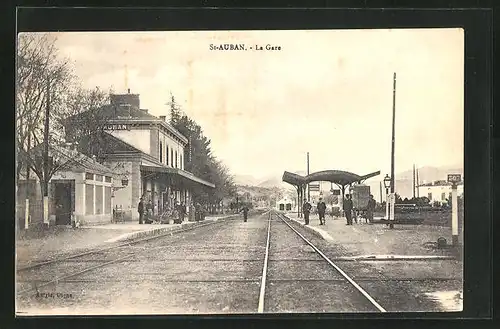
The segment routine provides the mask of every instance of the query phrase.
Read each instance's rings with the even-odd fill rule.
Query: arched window
[[[159,162],[162,163],[163,163],[163,145],[161,141],[160,140],[159,147]]]

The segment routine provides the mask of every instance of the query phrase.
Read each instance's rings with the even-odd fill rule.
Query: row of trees
[[[170,110],[170,124],[189,139],[189,143],[184,152],[185,165],[185,169],[197,176],[214,184],[216,189],[209,193],[205,190],[195,190],[193,196],[200,202],[211,205],[210,209],[218,209],[223,199],[228,196],[232,197],[236,197],[236,186],[233,179],[228,169],[221,161],[216,158],[211,149],[211,140],[204,135],[201,127],[191,118],[184,113],[172,94],[168,103]]]

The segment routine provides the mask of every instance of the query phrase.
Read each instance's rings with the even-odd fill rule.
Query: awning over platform
[[[193,182],[212,188],[215,188],[215,185],[196,176],[191,173],[177,168],[163,167],[151,166],[141,165],[141,170],[144,170],[149,172],[164,173],[178,176]]]
[[[292,185],[298,186],[307,184],[305,177],[294,173],[292,173],[285,171],[282,178],[283,181]]]
[[[323,171],[317,172],[307,175],[308,176],[303,176],[285,171],[282,180],[287,183],[297,186],[304,185],[316,181],[326,181],[334,183],[343,186],[355,183],[360,183],[369,178],[379,175],[380,171],[375,172],[365,175],[361,176],[350,172],[337,170],[327,170]]]

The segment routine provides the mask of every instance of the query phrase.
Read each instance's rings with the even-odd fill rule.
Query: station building
[[[100,143],[99,150],[92,148],[93,139],[76,127],[82,127],[77,123],[86,112],[70,118],[65,125],[67,139],[78,142],[78,148],[83,152],[90,152],[98,158],[99,162],[108,167],[118,178],[113,190],[113,202],[115,209],[122,213],[125,220],[137,220],[139,215],[136,209],[141,197],[145,205],[151,204],[153,211],[156,215],[163,214],[174,209],[176,205],[185,204],[189,218],[193,218],[193,190],[202,189],[209,193],[215,186],[211,183],[200,178],[185,170],[185,150],[188,145],[188,139],[168,123],[165,116],[157,117],[140,108],[140,99],[138,94],[131,94],[130,89],[128,94],[110,94],[110,104],[99,109],[99,116],[106,119],[99,139]]]

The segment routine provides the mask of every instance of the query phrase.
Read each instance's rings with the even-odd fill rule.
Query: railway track
[[[329,258],[318,248],[298,231],[289,224],[282,214],[275,212],[270,212],[269,215],[268,226],[268,230],[261,285],[260,289],[259,300],[258,313],[262,313],[266,312],[266,298],[272,298],[270,291],[269,293],[270,284],[278,282],[306,282],[304,281],[324,283],[326,282],[331,283],[347,282],[354,288],[355,292],[358,296],[355,299],[359,300],[359,295],[369,302],[373,309],[379,312],[387,312],[385,308],[382,306],[355,281],[335,263]],[[302,242],[312,248],[315,254],[319,256],[326,263],[330,269],[335,274],[333,278],[332,277],[311,279],[302,279],[292,278],[287,280],[282,278],[274,278],[268,279],[268,271],[269,263],[276,262],[277,259],[270,261],[270,253],[273,252],[270,246],[272,225],[273,221],[285,226],[292,232],[301,239]],[[340,279],[336,274],[340,274]],[[317,262],[317,260],[313,260],[311,261]],[[343,296],[340,298],[344,298],[347,296]]]
[[[152,301],[157,301],[156,310],[169,315],[171,305],[180,305],[189,313],[248,313],[317,312],[324,313],[365,312],[383,312],[399,310],[398,300],[406,302],[413,296],[397,289],[400,282],[427,281],[460,281],[448,277],[424,278],[386,277],[379,274],[368,265],[340,257],[338,253],[298,230],[288,219],[278,212],[270,211],[252,218],[244,223],[242,219],[220,226],[212,223],[177,231],[175,233],[190,231],[202,226],[212,226],[191,235],[179,235],[179,239],[160,239],[172,233],[161,235],[32,265],[18,271],[18,296],[52,284],[61,291],[71,293],[79,297],[78,309],[86,304],[96,305],[101,297],[103,305],[119,305],[125,301],[116,300],[117,293],[127,297],[131,290],[136,291],[136,296],[145,296],[142,305],[149,310]],[[78,289],[84,289],[91,295],[81,295]],[[141,307],[135,298],[134,303],[128,307]]]
[[[35,263],[17,269],[17,275],[35,270],[40,271],[40,268],[48,268],[51,266],[58,266],[67,263],[77,263],[81,264],[96,263],[96,264],[73,271],[69,271],[59,276],[52,280],[35,280],[37,283],[28,288],[24,288],[17,292],[18,297],[52,284],[65,281],[72,278],[80,275],[103,267],[130,259],[136,255],[136,253],[128,253],[125,255],[121,255],[120,248],[136,245],[169,236],[193,230],[199,228],[213,225],[224,222],[224,220],[215,222],[212,222],[169,232],[162,234],[121,243],[107,247],[94,249],[80,253],[58,258]],[[86,257],[105,254],[104,259],[86,258]],[[34,280],[25,280],[17,280],[18,283],[31,282]],[[111,255],[111,260],[105,258]],[[118,251],[118,253],[113,254],[114,251]]]

